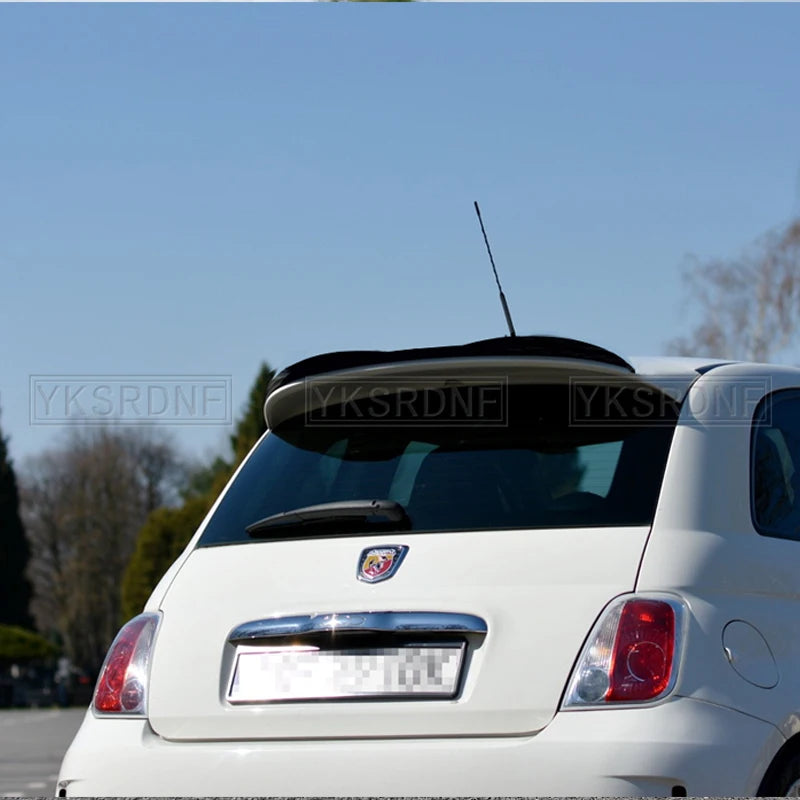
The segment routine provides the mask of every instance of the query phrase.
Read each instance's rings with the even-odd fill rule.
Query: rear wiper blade
[[[406,529],[410,527],[410,520],[405,509],[400,503],[390,500],[349,500],[309,506],[275,514],[254,522],[246,527],[246,531],[252,538],[271,533],[278,529],[310,525],[331,526],[339,523],[356,524],[360,529],[390,525],[396,529]]]

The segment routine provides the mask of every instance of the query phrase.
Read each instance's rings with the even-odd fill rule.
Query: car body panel
[[[721,704],[769,721],[788,737],[799,733],[800,687],[800,542],[757,535],[753,526],[750,507],[751,419],[759,400],[767,393],[797,385],[800,371],[788,368],[768,368],[735,364],[718,367],[697,381],[688,395],[668,459],[661,494],[637,584],[637,591],[677,590],[687,601],[692,610],[680,693],[709,702]],[[762,635],[776,665],[778,684],[767,688],[753,685],[733,668],[723,642],[723,630],[731,621],[745,621]],[[741,385],[753,387],[744,404],[737,408],[730,402]]]
[[[90,712],[63,762],[59,784],[66,796],[285,795],[393,796],[470,795],[630,795],[753,796],[782,747],[800,753],[800,542],[758,535],[750,515],[752,414],[768,392],[800,386],[800,370],[788,367],[680,359],[631,359],[636,375],[611,364],[512,358],[451,362],[448,377],[508,376],[512,383],[534,368],[547,381],[588,374],[657,388],[684,405],[672,442],[653,524],[631,528],[422,532],[257,542],[195,548],[207,520],[154,592],[146,608],[163,612],[150,681],[150,719],[101,719]],[[231,629],[248,621],[285,615],[349,613],[368,611],[435,611],[477,615],[488,623],[485,639],[471,643],[464,683],[455,699],[393,702],[312,702],[234,706],[225,699],[232,661]],[[586,637],[608,601],[627,592],[665,592],[682,599],[687,611],[681,663],[672,693],[653,704],[561,709],[560,701]],[[407,544],[409,552],[394,577],[374,585],[356,579],[356,564],[364,547]],[[345,371],[342,377],[436,377],[437,363],[408,363]],[[267,417],[278,422],[302,408],[304,387],[301,383],[281,386],[266,403]]]
[[[483,531],[350,537],[265,542],[198,548],[183,566],[162,603],[163,620],[153,660],[149,713],[154,730],[167,739],[267,739],[325,737],[483,735],[528,733],[541,729],[556,713],[571,667],[599,611],[616,595],[632,590],[648,528]],[[391,702],[303,702],[234,707],[225,698],[232,662],[232,646],[226,643],[232,628],[257,618],[304,614],[357,613],[368,611],[431,611],[475,614],[485,620],[489,629],[484,641],[469,648],[462,692],[454,700],[407,700]],[[389,543],[403,543],[410,548],[395,577],[375,585],[356,580],[356,568],[363,549]]]
[[[784,743],[783,737],[769,724],[712,704],[679,698],[653,707],[560,712],[541,733],[533,736],[331,740],[208,742],[169,742],[155,735],[143,720],[98,720],[89,716],[64,760],[59,784],[69,796],[428,796],[670,796],[675,788],[687,790],[690,796],[753,796],[773,753]]]

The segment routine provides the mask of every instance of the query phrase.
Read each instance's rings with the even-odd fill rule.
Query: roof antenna
[[[486,233],[477,201],[474,201],[475,210],[478,217],[489,257],[498,289],[503,310],[511,337],[516,337],[515,331],[506,299],[501,286]]]

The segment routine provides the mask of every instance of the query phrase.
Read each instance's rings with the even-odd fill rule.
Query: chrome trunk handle
[[[243,644],[265,639],[321,634],[352,633],[379,633],[442,634],[446,635],[461,634],[487,634],[487,624],[482,618],[474,615],[448,612],[404,612],[385,611],[381,612],[355,612],[277,617],[246,622],[233,629],[227,640],[233,644]]]

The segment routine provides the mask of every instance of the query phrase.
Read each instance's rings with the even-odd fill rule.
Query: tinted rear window
[[[414,425],[412,419],[399,426],[382,421],[373,425],[351,424],[344,420],[330,426],[310,425],[304,417],[290,419],[269,434],[257,448],[226,495],[201,537],[200,546],[252,541],[245,527],[273,514],[324,503],[353,500],[390,499],[401,504],[409,514],[411,531],[433,531],[647,525],[652,522],[678,409],[656,404],[644,406],[633,390],[614,390],[614,402],[593,425],[576,424],[570,419],[568,386],[511,386],[503,425]],[[321,535],[317,530],[293,527],[266,538],[299,538]],[[325,529],[324,536],[364,532],[346,527],[337,530]]]

